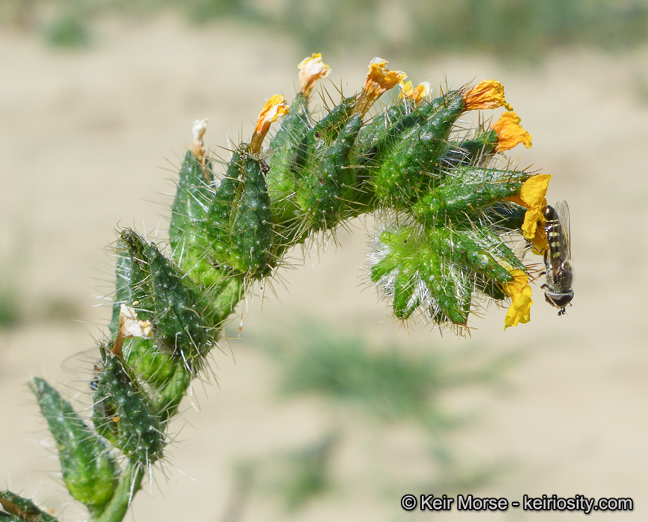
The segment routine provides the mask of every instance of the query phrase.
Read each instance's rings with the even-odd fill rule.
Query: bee
[[[565,315],[565,308],[572,300],[575,294],[572,288],[573,278],[573,269],[571,263],[571,255],[569,209],[565,200],[557,203],[555,208],[549,205],[545,206],[543,212],[545,219],[545,230],[549,247],[544,253],[544,260],[546,272],[546,283],[540,287],[545,290],[545,298],[547,302],[558,309],[558,316]]]

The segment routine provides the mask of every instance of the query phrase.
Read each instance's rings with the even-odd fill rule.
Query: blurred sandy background
[[[222,521],[235,494],[234,467],[238,461],[303,444],[325,429],[332,413],[313,398],[283,399],[275,394],[278,371],[253,341],[269,334],[290,338],[298,322],[314,318],[342,333],[356,333],[377,346],[395,344],[405,353],[474,351],[476,361],[514,352],[521,358],[504,373],[501,390],[461,387],[442,396],[443,409],[472,419],[450,436],[453,452],[465,461],[504,468],[471,493],[521,500],[522,494],[634,498],[634,513],[594,514],[595,520],[648,519],[648,348],[645,309],[648,281],[646,233],[648,182],[644,158],[648,123],[648,44],[608,52],[592,45],[557,46],[535,61],[502,59],[489,53],[424,51],[412,56],[382,42],[373,49],[372,35],[345,47],[342,33],[332,45],[317,48],[333,69],[329,81],[351,93],[361,86],[369,59],[380,54],[416,82],[425,80],[454,87],[485,78],[498,78],[535,143],[530,150],[511,150],[519,165],[554,174],[547,199],[569,201],[576,274],[574,306],[560,319],[535,287],[531,323],[502,332],[505,311],[492,306],[483,318],[472,318],[473,336],[463,340],[419,324],[409,332],[390,319],[374,291],[361,284],[368,229],[362,222],[339,234],[339,246],[306,257],[303,267],[282,273],[289,285],[276,284],[263,305],[251,298],[243,318],[243,339],[232,340],[225,352],[213,356],[219,387],[197,387],[193,401],[202,411],[188,410],[176,427],[183,426],[164,472],[157,471],[151,493],[139,493],[129,519]],[[3,298],[19,316],[0,333],[0,486],[31,496],[69,521],[83,518],[83,512],[64,508],[68,500],[56,477],[57,461],[39,443],[52,445],[25,383],[34,374],[86,391],[84,382],[71,384],[69,357],[91,347],[108,322],[110,308],[95,306],[113,285],[112,258],[104,247],[114,241],[116,228],[127,226],[164,238],[176,170],[191,139],[191,122],[197,118],[210,118],[205,143],[214,150],[249,136],[259,108],[274,93],[294,96],[298,63],[307,52],[287,34],[229,18],[195,26],[173,10],[152,17],[107,15],[93,20],[91,43],[71,50],[46,43],[37,33],[10,25],[0,26],[0,274]],[[400,510],[401,494],[446,491],[380,491],[374,469],[392,469],[395,476],[421,473],[420,442],[406,426],[386,432],[377,459],[388,466],[375,468],[364,454],[375,426],[350,411],[348,433],[337,456],[340,479],[336,490],[289,517],[272,495],[252,494],[244,500],[242,520],[403,520],[432,518]],[[583,513],[529,513],[513,510],[503,514],[440,513],[435,520],[582,520]]]

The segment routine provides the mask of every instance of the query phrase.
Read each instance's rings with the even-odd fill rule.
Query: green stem
[[[143,466],[133,461],[129,461],[121,477],[114,495],[101,514],[92,520],[96,522],[119,522],[123,519],[132,501],[135,494],[141,487],[141,483],[144,476],[144,471]]]

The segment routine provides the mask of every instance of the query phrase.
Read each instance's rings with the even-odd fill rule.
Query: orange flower
[[[532,292],[528,282],[528,277],[526,273],[518,268],[510,271],[514,279],[513,281],[503,285],[503,291],[511,297],[512,301],[505,319],[505,326],[504,330],[511,326],[516,326],[520,323],[526,323],[530,321],[530,309],[533,303],[532,298]]]
[[[510,111],[503,114],[492,127],[496,132],[498,141],[496,149],[499,153],[510,149],[521,143],[527,148],[531,147],[531,135],[519,125],[521,120],[515,112]]]
[[[354,108],[354,112],[364,115],[379,98],[385,92],[403,81],[406,76],[405,72],[390,70],[386,68],[388,62],[382,58],[374,57],[370,63],[364,86]]]
[[[401,91],[399,95],[399,99],[407,98],[411,100],[416,104],[420,103],[422,99],[430,95],[430,82],[423,82],[419,84],[414,88],[411,81],[407,81],[409,82],[399,84],[401,87]]]
[[[512,107],[506,102],[504,95],[504,87],[500,82],[492,80],[484,80],[463,94],[466,110],[495,109],[504,106],[507,110],[512,111]]]
[[[251,139],[250,146],[250,152],[257,154],[261,151],[262,142],[270,128],[271,123],[277,120],[278,117],[289,113],[289,106],[286,104],[284,95],[275,95],[268,100],[260,112],[256,123],[255,130]]]
[[[321,53],[313,53],[313,55],[302,60],[298,65],[299,71],[300,90],[304,97],[308,97],[318,79],[328,76],[330,69],[329,65],[322,62],[322,57]]]

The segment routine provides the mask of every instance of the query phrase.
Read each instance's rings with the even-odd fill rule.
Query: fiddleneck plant
[[[205,368],[205,356],[216,346],[227,319],[256,282],[274,276],[290,247],[312,240],[356,216],[378,212],[384,226],[370,255],[370,279],[390,301],[394,317],[407,321],[415,312],[431,323],[465,332],[471,312],[483,296],[501,303],[510,302],[504,328],[530,321],[532,269],[506,238],[523,236],[532,251],[540,253],[547,249],[543,212],[550,175],[534,174],[510,167],[496,168],[495,156],[521,143],[529,147],[532,140],[505,99],[502,84],[490,79],[431,97],[428,83],[413,86],[404,73],[388,69],[386,60],[372,59],[362,90],[328,109],[319,121],[312,115],[310,101],[316,82],[330,72],[318,53],[299,63],[300,90],[290,105],[281,94],[270,98],[261,111],[249,142],[236,146],[222,176],[217,176],[203,142],[206,120],[194,122],[194,141],[181,166],[171,216],[168,253],[131,229],[122,230],[117,244],[116,287],[109,335],[98,344],[101,360],[91,386],[94,394],[91,426],[41,377],[29,383],[58,448],[64,482],[72,497],[86,506],[93,521],[121,521],[144,478],[164,455],[167,428],[194,378]],[[7,491],[0,492],[1,520],[57,520],[28,500]],[[492,126],[480,126],[457,135],[456,122],[467,111],[499,109],[507,110]],[[372,116],[368,114],[381,95],[398,85],[401,94]],[[281,116],[284,122],[271,139],[265,140],[271,125]]]

